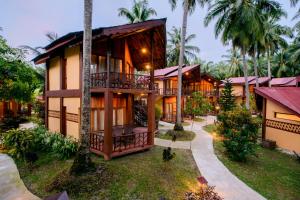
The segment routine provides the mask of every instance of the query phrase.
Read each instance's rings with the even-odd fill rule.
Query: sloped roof
[[[168,74],[178,69],[178,66],[171,66],[173,67],[169,67],[162,69],[156,69],[154,72],[154,77],[166,76]]]
[[[182,74],[193,70],[194,69],[199,68],[200,65],[199,64],[195,64],[197,65],[187,66],[183,67],[182,70]],[[178,76],[178,70],[175,71],[167,75],[167,77],[171,77]]]
[[[276,102],[278,103],[292,112],[299,116],[300,116],[300,88],[298,87],[270,87],[272,88],[266,87],[262,87],[258,88],[255,88],[255,92],[263,97]]]
[[[261,84],[265,83],[265,82],[269,81],[269,78],[267,77],[259,77],[258,79],[258,83]],[[256,84],[256,79],[255,78],[248,83],[251,85]]]
[[[111,39],[126,37],[130,47],[134,50],[137,49],[141,49],[141,46],[151,50],[150,38],[153,36],[154,42],[154,46],[153,57],[155,58],[153,61],[155,67],[160,68],[165,66],[166,56],[165,48],[166,44],[166,18],[161,19],[155,19],[137,23],[121,25],[118,26],[104,27],[97,28],[92,30],[92,34],[93,40],[96,39],[106,40]],[[78,31],[69,33],[61,37],[54,41],[50,44],[45,47],[46,52],[34,58],[33,61],[37,64],[43,63],[53,54],[66,46],[80,44],[83,42],[83,31]],[[140,55],[142,53],[132,52],[132,58],[135,62],[135,66],[137,66],[145,63],[145,59],[149,59],[147,57]]]
[[[296,86],[296,77],[284,77],[282,78],[273,78],[271,81],[271,85],[274,86]]]

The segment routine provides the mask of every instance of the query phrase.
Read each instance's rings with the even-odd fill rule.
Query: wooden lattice
[[[60,118],[60,111],[49,110],[48,113],[48,115],[49,117]]]
[[[269,127],[277,129],[286,131],[298,134],[300,134],[300,125],[294,124],[278,121],[267,119],[266,122],[266,126]]]
[[[70,113],[66,113],[66,120],[69,121],[75,122],[79,123],[79,115],[77,114]]]

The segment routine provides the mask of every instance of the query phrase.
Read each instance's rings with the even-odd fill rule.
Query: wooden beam
[[[104,152],[104,156],[105,160],[110,160],[113,146],[112,126],[113,124],[113,103],[112,105],[113,99],[113,93],[107,89],[105,92],[104,103],[105,107],[104,108],[105,112],[104,121],[104,146],[103,150]]]
[[[111,42],[109,38],[107,41],[107,52],[106,59],[106,63],[107,77],[106,88],[110,88],[110,65],[111,49]]]
[[[60,90],[46,91],[46,97],[81,97],[81,90],[76,89],[72,89],[70,90]]]
[[[48,98],[46,94],[48,92],[49,88],[49,60],[47,60],[46,63],[45,77],[46,79],[44,91],[44,95],[43,93],[45,100],[45,120],[44,118],[45,122],[45,126],[48,130]]]
[[[262,117],[263,116],[262,131],[262,140],[265,140],[266,136],[266,111],[267,103],[267,99],[263,97],[263,113]]]
[[[154,143],[154,134],[156,126],[155,125],[155,94],[153,93],[149,93],[148,96],[147,100],[148,122],[148,127],[147,144],[149,145],[153,145]]]

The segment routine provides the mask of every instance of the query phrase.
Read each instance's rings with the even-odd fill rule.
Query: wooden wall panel
[[[66,68],[66,75],[67,79],[66,81],[67,89],[79,89],[80,85],[79,87],[80,79],[79,81],[80,65],[80,47],[79,45],[77,46],[65,49]]]
[[[49,63],[49,84],[48,86],[49,90],[60,90],[60,58],[58,57],[54,57],[56,58],[52,58]]]

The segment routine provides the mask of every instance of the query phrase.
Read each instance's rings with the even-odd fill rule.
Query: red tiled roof
[[[187,66],[183,67],[182,69],[182,73],[185,73],[194,69],[200,66],[199,64],[195,64],[197,65]],[[173,72],[166,76],[169,77],[178,76],[178,70],[177,70]]]
[[[265,87],[261,87],[259,88],[255,88],[255,92],[265,98],[269,99],[278,103],[299,116],[300,116],[300,88],[296,87],[270,87],[272,88]]]
[[[154,72],[154,77],[163,76],[164,76],[178,69],[178,66],[171,66],[173,67],[169,67],[162,69],[156,69]]]
[[[258,79],[258,83],[261,84],[262,84],[268,81],[270,79],[267,77],[259,77]],[[251,85],[256,84],[256,79],[255,78],[248,83]]]
[[[296,77],[284,77],[282,78],[273,78],[271,81],[271,85],[276,86],[296,86]]]

